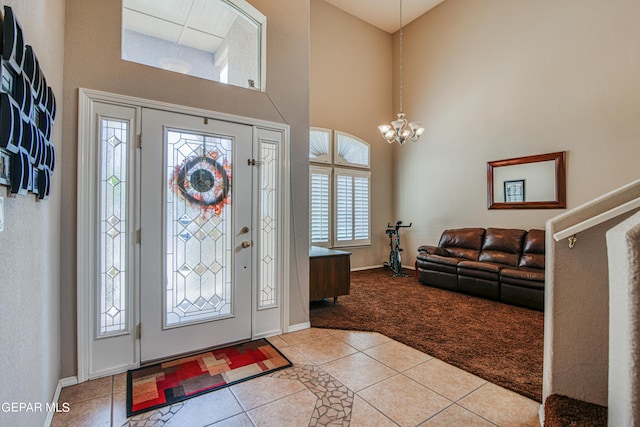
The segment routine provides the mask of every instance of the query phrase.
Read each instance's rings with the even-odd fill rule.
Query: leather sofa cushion
[[[429,255],[426,257],[426,261],[438,264],[442,264],[447,265],[456,266],[462,261],[464,261],[464,259],[446,256],[434,255]]]
[[[457,265],[436,263],[427,261],[419,261],[418,264],[418,271],[435,271],[444,273],[448,273],[453,275],[457,274]]]
[[[544,277],[545,275],[544,270],[527,268],[505,268],[500,271],[501,276],[507,278],[513,278],[523,280],[533,281],[544,282]]]
[[[479,261],[491,262],[513,266],[518,266],[521,251],[524,237],[526,233],[526,230],[514,229],[488,228],[486,232],[483,246],[479,257]]]
[[[506,266],[498,264],[486,262],[472,261],[461,261],[458,265],[459,268],[472,269],[486,271],[494,273],[498,273]]]
[[[524,241],[523,253],[520,259],[519,267],[526,267],[544,269],[545,267],[545,231],[543,230],[532,229],[526,234]]]
[[[473,260],[477,260],[481,248],[485,230],[482,228],[463,228],[461,229],[457,229],[445,230],[441,236],[438,246],[446,249],[449,255],[455,257]]]
[[[448,251],[444,248],[443,248],[436,246],[427,245],[423,245],[418,248],[419,253],[424,255],[425,256],[430,254],[434,254],[443,256],[447,256],[449,255]]]

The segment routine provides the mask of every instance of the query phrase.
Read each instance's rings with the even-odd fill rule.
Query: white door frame
[[[78,367],[77,378],[79,382],[124,371],[140,366],[139,341],[132,335],[134,344],[131,350],[133,356],[129,362],[108,369],[96,370],[91,367],[91,345],[94,335],[95,304],[90,287],[94,285],[96,280],[95,262],[96,246],[93,229],[96,219],[96,204],[92,202],[95,185],[95,169],[92,162],[95,158],[95,148],[90,143],[96,140],[96,127],[94,103],[102,103],[138,109],[148,108],[179,113],[252,126],[254,141],[272,141],[275,134],[280,136],[280,173],[279,182],[281,186],[280,196],[279,213],[281,239],[278,254],[280,258],[279,266],[279,319],[270,319],[279,322],[279,328],[264,330],[260,328],[261,321],[257,317],[269,318],[269,311],[253,307],[252,338],[259,338],[287,331],[289,320],[289,271],[290,243],[288,237],[290,233],[290,149],[289,145],[290,133],[289,126],[284,124],[139,98],[80,88],[79,92],[78,123],[77,242],[77,323]],[[133,293],[135,301],[131,303],[133,318],[128,334],[135,334],[135,326],[139,321],[139,281],[135,279]],[[136,128],[135,134],[140,135],[140,122],[139,117],[135,124]]]

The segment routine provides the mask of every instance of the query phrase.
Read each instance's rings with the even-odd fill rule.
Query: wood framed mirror
[[[494,161],[487,162],[487,193],[488,209],[555,209],[566,208],[566,186],[565,163],[566,152],[559,152]]]

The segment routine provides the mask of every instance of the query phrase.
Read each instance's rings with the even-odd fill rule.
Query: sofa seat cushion
[[[457,266],[459,262],[464,260],[457,258],[440,256],[438,255],[428,255],[422,259],[418,259],[417,263],[418,269],[426,270],[430,270],[454,274],[457,274]]]
[[[453,266],[457,266],[460,262],[464,262],[465,260],[461,258],[452,257],[436,255],[428,255],[425,260],[432,263]]]
[[[459,277],[459,281],[463,276],[466,277],[481,279],[494,282],[497,284],[499,281],[499,270],[491,271],[488,269],[479,269],[472,267],[465,267],[459,265],[457,269],[457,273]]]
[[[461,261],[458,265],[459,268],[470,269],[485,271],[495,273],[499,273],[502,269],[506,267],[505,265],[487,262],[473,261]]]

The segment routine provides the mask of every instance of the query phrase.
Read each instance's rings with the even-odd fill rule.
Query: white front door
[[[252,169],[247,160],[252,158],[252,126],[148,109],[142,109],[142,141],[140,197],[141,240],[140,253],[140,360],[144,362],[232,342],[250,339],[252,334]]]

